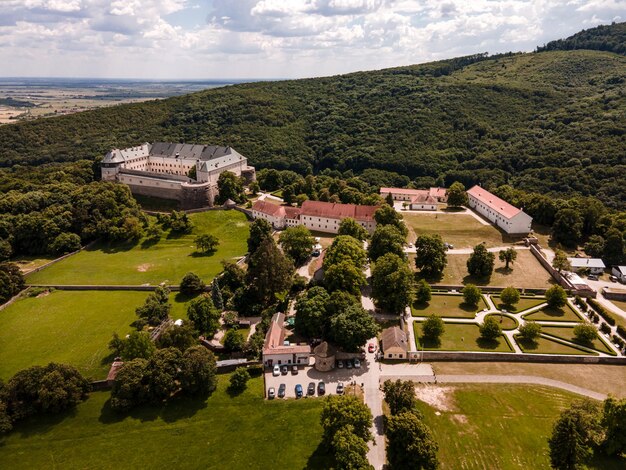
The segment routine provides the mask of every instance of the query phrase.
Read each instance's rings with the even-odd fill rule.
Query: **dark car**
[[[287,375],[289,370],[288,367],[289,366],[284,365],[281,367],[281,371],[282,375]]]
[[[297,365],[293,365],[291,370],[292,374],[293,375],[297,375],[298,373],[298,369]]]
[[[297,384],[295,387],[296,398],[301,398],[303,395],[303,389],[301,385],[302,384]]]
[[[286,386],[283,382],[283,384],[280,384],[278,390],[278,397],[281,398],[285,398]]]
[[[338,395],[342,395],[344,392],[344,384],[341,382],[340,381],[337,385],[336,392]]]
[[[310,382],[308,386],[307,393],[309,395],[314,395],[315,393],[315,384],[314,382]]]
[[[320,395],[320,396],[325,394],[325,383],[322,381],[321,380],[318,384],[318,395]]]

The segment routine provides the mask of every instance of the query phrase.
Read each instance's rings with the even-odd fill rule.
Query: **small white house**
[[[592,274],[602,274],[606,267],[602,260],[597,258],[578,258],[575,257],[571,258],[567,258],[571,266],[572,270],[578,272],[583,271],[587,271]]]
[[[408,359],[408,339],[403,330],[396,326],[383,330],[381,336],[381,349],[385,359]]]
[[[626,283],[626,266],[614,266],[612,269],[611,273],[618,278],[619,282]]]

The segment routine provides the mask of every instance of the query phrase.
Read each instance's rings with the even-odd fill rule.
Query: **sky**
[[[566,37],[582,29],[626,20],[626,0],[148,0],[0,0],[0,77],[73,77],[170,79],[293,78],[321,76],[413,64],[483,52],[529,51],[551,40]]]

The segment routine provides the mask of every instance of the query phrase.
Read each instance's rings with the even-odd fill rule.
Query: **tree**
[[[436,277],[441,275],[447,263],[446,250],[444,243],[440,235],[436,234],[432,235],[422,235],[418,236],[415,242],[416,255],[415,262],[416,267],[427,277]]]
[[[200,278],[195,273],[189,272],[183,278],[180,285],[180,292],[184,295],[188,296],[192,296],[204,291],[205,285]]]
[[[431,286],[423,279],[422,279],[416,283],[415,292],[415,302],[421,305],[426,304],[430,301],[432,297],[431,290]]]
[[[430,430],[419,418],[416,414],[410,411],[404,411],[399,414],[390,416],[387,421],[386,433],[387,441],[387,455],[391,470],[412,469],[435,470],[439,464],[437,457],[438,446],[433,437]]]
[[[323,266],[325,270],[334,265],[344,261],[348,261],[357,268],[362,269],[365,264],[367,256],[363,247],[362,242],[350,236],[342,235],[338,235],[333,241],[330,247],[327,249],[324,257]]]
[[[533,321],[526,321],[523,325],[519,327],[519,333],[522,338],[528,341],[534,342],[540,336],[542,329],[541,325]]]
[[[565,252],[561,250],[556,250],[554,258],[552,264],[554,268],[558,270],[559,273],[564,270],[567,271],[571,270],[571,265]]]
[[[367,457],[368,449],[367,442],[355,434],[353,426],[347,425],[337,430],[332,441],[332,446],[335,458],[337,464],[335,468],[338,470],[370,470],[374,468],[369,464]]]
[[[13,263],[4,262],[0,264],[0,304],[5,302],[18,293],[24,288],[25,284],[24,278],[21,271],[17,265]]]
[[[391,415],[396,415],[405,411],[409,411],[415,408],[417,401],[415,393],[415,384],[411,381],[403,381],[398,379],[397,381],[386,380],[383,385],[384,398],[389,407]]]
[[[368,247],[368,255],[371,261],[375,261],[382,256],[389,253],[392,253],[404,259],[406,257],[404,250],[405,236],[400,233],[396,226],[392,225],[381,225],[375,229]]]
[[[378,258],[372,271],[371,286],[372,284],[372,296],[377,307],[381,308],[391,313],[402,313],[411,300],[411,293],[413,281],[413,274],[404,259],[393,253],[388,253]]]
[[[445,325],[442,319],[438,316],[432,313],[424,322],[422,325],[422,330],[424,337],[436,342],[438,342],[441,336],[445,330]]]
[[[336,290],[330,294],[330,299],[326,303],[327,316],[331,318],[345,311],[349,307],[355,305],[361,305],[360,295],[356,296],[346,291]]]
[[[194,329],[192,323],[187,321],[181,325],[171,324],[162,331],[156,342],[159,348],[175,348],[182,352],[198,343],[198,334]]]
[[[327,327],[328,318],[326,314],[327,310],[326,306],[330,298],[328,293],[323,287],[317,286],[308,290],[307,294],[302,296],[296,301],[296,306],[295,329],[298,334],[308,338],[320,338],[324,337]]]
[[[303,226],[298,226],[294,227],[289,227],[279,235],[279,242],[285,253],[293,259],[296,265],[301,265],[310,257],[315,241],[309,229]]]
[[[555,285],[547,289],[545,295],[548,305],[553,308],[559,308],[564,306],[567,302],[567,293],[560,285]]]
[[[206,253],[212,253],[216,251],[219,244],[219,239],[215,236],[211,234],[202,234],[195,238],[195,242],[197,247],[199,251]]]
[[[232,393],[240,393],[244,391],[247,387],[247,383],[251,377],[247,369],[243,368],[237,368],[230,378],[229,389]]]
[[[338,231],[338,235],[343,235],[350,236],[360,241],[367,239],[369,235],[366,229],[361,225],[354,219],[349,217],[346,217],[340,222]]]
[[[251,256],[265,239],[273,237],[272,236],[273,229],[271,225],[267,220],[263,219],[255,219],[250,225],[249,236],[247,242],[248,252]]]
[[[505,250],[501,250],[499,253],[499,259],[500,261],[505,263],[505,269],[509,271],[509,264],[511,264],[516,260],[517,256],[517,252],[514,248],[510,247]]]
[[[256,197],[257,195],[260,191],[260,186],[258,182],[257,181],[253,181],[253,182],[249,184],[248,188],[252,197]]]
[[[144,359],[133,359],[133,360],[125,362],[118,372],[112,388],[110,405],[112,409],[118,411],[126,411],[148,400],[148,388],[143,377],[146,375],[148,361]]]
[[[224,336],[224,346],[227,350],[231,352],[242,351],[245,344],[245,339],[241,333],[235,328],[227,330]]]
[[[224,204],[229,199],[230,199],[238,203],[242,203],[246,200],[242,177],[241,178],[229,171],[225,171],[219,174],[217,185],[218,185],[218,194],[216,199],[217,204]]]
[[[391,193],[388,193],[385,198],[386,204],[387,204],[392,207],[394,207],[394,201],[393,197]]]
[[[246,279],[250,287],[256,294],[262,303],[273,301],[277,293],[286,292],[290,289],[293,278],[294,265],[280,250],[272,238],[268,238],[263,240],[258,248],[249,258],[247,277]]]
[[[58,255],[61,255],[79,250],[81,246],[81,241],[80,237],[76,234],[72,233],[61,233],[56,237],[52,243],[49,248],[50,251]]]
[[[473,252],[467,261],[467,265],[468,273],[471,275],[482,278],[487,278],[491,276],[494,266],[495,255],[487,250],[484,244],[479,244],[474,247]]]
[[[132,331],[123,342],[121,352],[121,358],[125,361],[129,361],[137,358],[148,359],[156,351],[156,347],[150,337],[150,333],[143,331]]]
[[[580,323],[574,327],[573,333],[575,338],[580,342],[584,344],[592,344],[594,340],[598,338],[598,332],[595,326],[591,324],[587,323]]]
[[[481,338],[488,340],[494,340],[500,337],[502,332],[501,327],[499,323],[494,316],[488,316],[480,326],[479,324],[479,329]]]
[[[159,241],[162,237],[164,233],[163,229],[161,227],[158,223],[152,223],[146,230],[145,234],[148,241],[155,243]]]
[[[396,227],[403,237],[406,237],[408,233],[408,230],[404,223],[401,215],[391,206],[387,204],[383,204],[380,208],[376,210],[374,214],[374,218],[378,226],[391,225]]]
[[[599,235],[591,235],[587,241],[584,246],[584,250],[587,255],[596,258],[601,258],[604,254],[605,241],[603,237]]]
[[[136,311],[137,316],[151,325],[157,325],[168,318],[171,305],[169,302],[169,289],[159,286],[147,298],[143,306],[137,308]]]
[[[211,299],[215,307],[218,311],[222,311],[224,308],[224,303],[222,294],[219,285],[219,278],[215,278],[211,285]]]
[[[516,288],[512,287],[505,287],[500,294],[500,299],[505,306],[511,307],[518,303],[520,299],[520,293]]]
[[[108,344],[108,348],[115,357],[121,357],[122,352],[125,344],[125,340],[119,337],[119,335],[114,331],[112,338]]]
[[[147,393],[148,401],[158,403],[168,399],[179,389],[178,376],[182,366],[182,353],[177,348],[166,348],[157,350],[148,360],[144,380],[147,386]]]
[[[472,284],[468,284],[463,288],[462,293],[464,298],[464,302],[469,305],[478,305],[482,297],[481,290],[476,286]]]
[[[11,245],[9,241],[4,239],[0,239],[0,261],[5,261],[9,259],[13,253],[13,250]]]
[[[554,425],[551,436],[548,441],[550,459],[552,468],[559,470],[577,470],[593,455],[593,448],[601,442],[602,434],[599,406],[588,398],[579,402],[575,402],[570,408],[563,411]]]
[[[347,308],[345,311],[331,319],[331,330],[332,338],[336,344],[345,350],[354,352],[366,344],[367,340],[373,337],[378,333],[379,329],[378,325],[372,316],[360,305],[354,305]]]
[[[626,453],[626,399],[617,399],[613,397],[609,397],[604,402],[603,411],[603,415],[601,423],[605,431],[605,438],[602,444],[603,450],[610,456],[622,454]]]
[[[324,274],[324,281],[326,286],[329,291],[342,290],[350,293],[354,295],[360,295],[360,288],[366,284],[366,279],[364,274],[361,269],[352,264],[350,261],[343,261],[326,268]]]
[[[447,202],[448,206],[453,207],[457,207],[466,206],[468,203],[468,198],[465,187],[462,183],[458,182],[454,182],[449,188],[447,192]]]
[[[607,264],[618,264],[625,260],[624,241],[624,235],[616,228],[610,228],[605,235],[605,241],[603,255]]]
[[[211,299],[208,295],[202,295],[190,303],[187,308],[187,316],[191,321],[198,332],[208,338],[212,338],[219,329],[220,327],[220,311],[216,309]]]
[[[188,395],[205,397],[212,393],[217,387],[217,372],[216,359],[212,352],[208,351],[204,346],[197,345],[189,348],[183,353],[183,357],[179,379],[181,390]]]
[[[562,243],[567,246],[575,247],[582,236],[583,222],[583,218],[577,210],[568,208],[561,208],[556,214],[552,229],[552,235],[555,240]]]
[[[10,416],[8,412],[6,403],[0,399],[0,436],[5,433],[7,433],[12,430],[13,424]],[[0,387],[0,394],[2,391],[2,387]]]
[[[336,433],[341,429],[347,426],[352,426],[354,434],[366,442],[370,441],[372,437],[370,430],[372,422],[372,415],[369,407],[358,398],[351,395],[329,395],[324,402],[320,418],[320,420],[323,430],[323,441],[327,446],[331,446]]]

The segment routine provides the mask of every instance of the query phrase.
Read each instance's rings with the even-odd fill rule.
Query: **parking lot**
[[[336,368],[328,372],[322,372],[318,371],[312,366],[300,366],[297,375],[293,375],[290,369],[287,375],[273,376],[272,370],[265,370],[265,392],[267,398],[267,392],[270,387],[274,387],[276,392],[276,399],[278,399],[278,391],[280,384],[286,384],[285,398],[296,398],[295,388],[298,383],[303,387],[303,396],[307,398],[307,390],[309,383],[313,382],[316,388],[314,396],[317,397],[318,384],[321,380],[325,382],[326,391],[325,395],[336,394],[337,386],[340,381],[346,386],[355,381],[358,385],[364,382],[364,375],[368,372],[370,367],[378,367],[378,364],[374,362],[374,354],[367,354],[365,359],[361,361],[361,367],[357,369],[354,368],[350,369],[345,368],[341,369]]]

